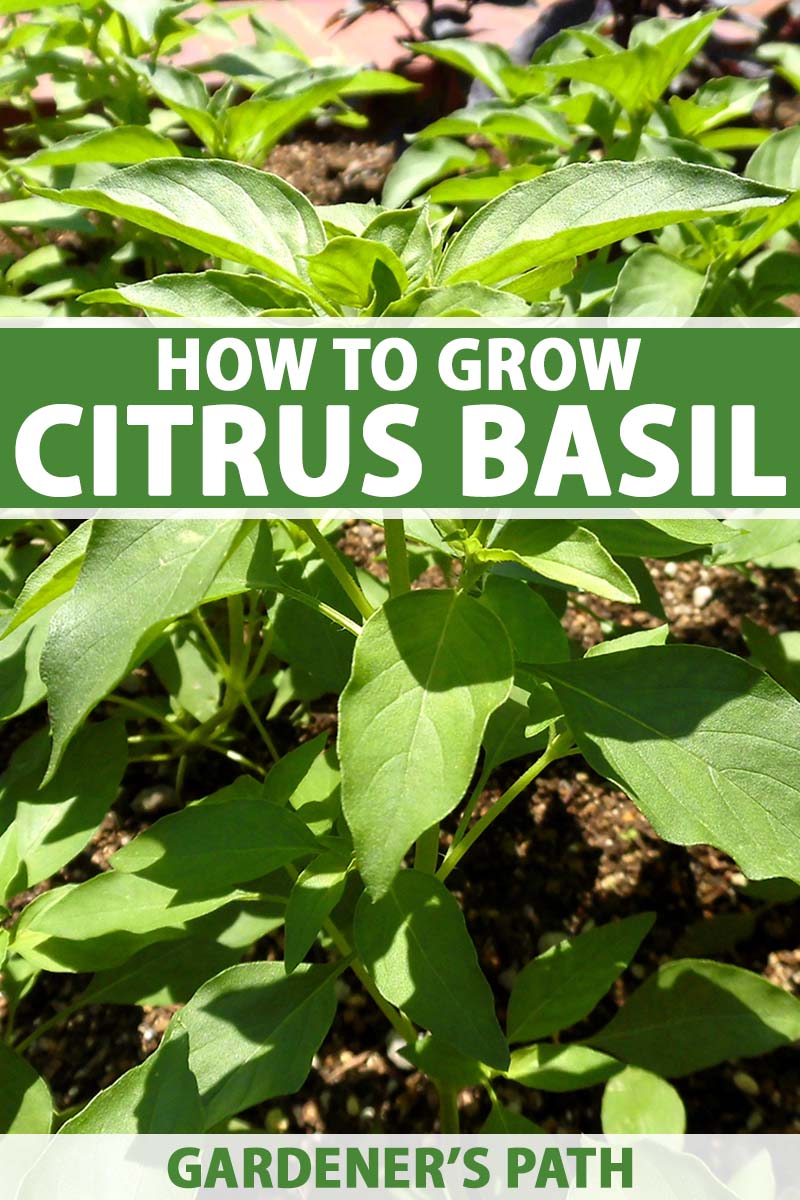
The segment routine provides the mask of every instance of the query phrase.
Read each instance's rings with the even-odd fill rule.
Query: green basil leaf
[[[602,1104],[602,1127],[604,1133],[620,1135],[659,1134],[684,1134],[686,1127],[686,1114],[681,1098],[673,1086],[659,1076],[630,1065],[611,1078],[604,1089]]]
[[[439,180],[466,167],[480,165],[489,160],[485,151],[472,148],[454,139],[438,138],[428,142],[419,142],[409,147],[392,167],[385,181],[382,198],[384,205],[390,209],[399,209],[415,196]]]
[[[302,960],[314,942],[323,925],[343,894],[347,875],[347,864],[335,852],[326,852],[314,859],[299,875],[290,894],[286,912],[285,955],[285,969],[291,973]]]
[[[355,74],[354,68],[329,66],[314,69],[305,69],[298,74],[304,85],[288,95],[279,93],[285,89],[285,81],[279,80],[262,91],[254,98],[228,108],[222,119],[223,135],[227,152],[238,161],[259,165],[282,137],[320,108],[340,95],[343,87]]]
[[[721,651],[695,646],[668,645],[641,648],[535,669],[556,689],[578,745],[592,767],[627,791],[664,839],[680,844],[708,843],[731,854],[750,878],[759,879],[781,875],[800,881],[800,704],[749,663]]]
[[[85,1003],[163,1006],[186,1003],[204,982],[241,960],[248,948],[283,924],[289,889],[288,877],[283,871],[270,878],[269,888],[276,892],[270,900],[233,904],[192,922],[186,935],[177,940],[155,943],[136,953],[123,964],[96,973],[84,995]]]
[[[586,931],[571,941],[563,941],[527,964],[516,979],[510,998],[507,1022],[508,1037],[511,1042],[533,1041],[570,1027],[588,1015],[630,963],[640,944],[652,927],[655,917],[653,913],[644,913]]]
[[[689,959],[666,963],[629,998],[611,1022],[588,1042],[626,1062],[668,1078],[684,1076],[724,1061],[763,1054],[800,1038],[800,1000],[755,974],[732,965]]]
[[[800,189],[800,128],[795,125],[772,134],[762,145],[758,147],[750,159],[745,170],[746,177],[763,183],[793,191]]]
[[[174,890],[138,876],[111,870],[78,885],[61,886],[41,895],[25,908],[14,930],[13,949],[37,968],[58,972],[94,971],[114,967],[151,943],[182,936],[192,921],[241,898],[239,892],[179,903]]]
[[[587,658],[611,653],[615,653],[639,647],[662,645],[666,644],[669,633],[668,623],[651,629],[642,630],[616,637],[611,637],[590,647],[586,654]]]
[[[642,246],[626,259],[619,276],[611,301],[609,313],[611,317],[637,319],[641,317],[675,318],[692,316],[706,284],[706,276],[654,246]]]
[[[727,525],[715,520],[648,520],[632,519],[612,520],[600,519],[585,522],[585,526],[593,531],[612,555],[663,558],[674,558],[717,543],[726,536],[733,535],[734,530]]]
[[[750,562],[769,557],[800,541],[800,521],[795,520],[760,518],[730,518],[726,524],[739,532],[728,541],[720,539],[720,543],[714,547],[713,560],[715,565],[729,565]]]
[[[497,1021],[492,993],[481,970],[459,906],[452,894],[434,876],[406,870],[397,875],[390,888],[376,901],[364,893],[356,909],[354,932],[357,950],[383,996],[435,1036],[462,1053],[503,1071],[509,1064],[508,1048]]]
[[[165,1038],[155,1053],[139,1066],[127,1072],[108,1088],[98,1094],[75,1116],[64,1125],[60,1132],[64,1134],[195,1134],[204,1127],[204,1116],[196,1081],[189,1065],[189,1043],[185,1035]]]
[[[2,1073],[3,1085],[0,1095],[0,1134],[49,1134],[51,1126],[53,1107],[48,1087],[29,1063],[4,1042],[0,1041],[0,1069]]]
[[[289,291],[259,275],[209,270],[198,274],[169,274],[132,284],[122,284],[113,289],[102,289],[84,294],[80,299],[83,304],[123,305],[162,315],[201,320],[237,318],[248,319],[255,318],[268,308],[284,306],[291,301],[301,299],[298,293]]]
[[[763,669],[796,698],[800,699],[800,631],[790,631],[773,635],[761,626],[744,616],[741,627],[742,633],[755,664]]]
[[[582,58],[572,62],[547,64],[548,73],[594,85],[608,91],[629,113],[643,113],[651,109],[673,80],[693,59],[707,39],[719,13],[713,10],[677,21],[657,18],[634,26],[628,49],[617,53]]]
[[[522,1048],[512,1054],[508,1077],[526,1086],[544,1091],[565,1092],[594,1086],[605,1081],[622,1069],[622,1064],[615,1059],[588,1046],[577,1044],[562,1046],[542,1043]]]
[[[350,673],[355,643],[352,635],[332,623],[326,616],[289,596],[280,596],[273,611],[274,653],[292,666],[307,673],[318,690],[316,696],[326,692],[341,692]],[[353,620],[361,620],[357,610],[324,563],[312,558],[303,563],[291,562],[279,570],[281,582],[333,607]]]
[[[237,521],[95,520],[79,579],[53,620],[42,656],[42,674],[46,683],[54,741],[49,774],[54,771],[72,736],[93,707],[125,676],[168,622],[196,608],[230,551],[241,525]]]
[[[377,266],[381,264],[387,269],[395,283],[397,296],[409,287],[409,279],[403,264],[391,246],[378,241],[370,241],[366,238],[345,235],[330,240],[322,250],[308,259],[308,274],[314,286],[327,297],[341,305],[363,308],[368,305],[374,290],[373,276]]]
[[[311,1062],[330,1026],[336,1009],[335,980],[342,966],[301,965],[288,977],[281,962],[259,962],[232,967],[201,987],[189,1003],[176,1014],[169,1028],[167,1045],[182,1030],[189,1038],[189,1067],[197,1081],[204,1109],[206,1130],[214,1127],[226,1118],[273,1097],[293,1093],[301,1087],[311,1067]]]
[[[365,238],[390,248],[400,261],[408,276],[409,287],[418,285],[429,276],[437,256],[427,205],[421,208],[381,213],[372,220],[363,232]]]
[[[0,722],[20,715],[42,701],[46,694],[46,688],[41,676],[43,654],[52,620],[64,602],[61,596],[51,600],[20,627],[0,642]]]
[[[629,603],[638,601],[638,592],[627,575],[590,530],[578,527],[574,522],[559,520],[509,520],[499,525],[493,534],[489,547],[475,552],[475,561],[491,563],[515,562],[546,578],[555,580],[577,590],[585,590],[610,599]]]
[[[502,625],[486,607],[467,596],[445,589],[411,592],[390,600],[368,620],[357,642],[352,674],[340,702],[339,751],[342,775],[342,806],[355,844],[358,866],[369,890],[377,897],[386,891],[399,868],[403,856],[415,839],[454,809],[470,782],[488,717],[509,695],[512,673],[511,649]]]
[[[92,521],[87,521],[82,524],[51,552],[49,556],[30,574],[19,594],[7,622],[0,633],[0,641],[13,632],[54,600],[71,590],[77,579],[83,562],[92,527]]]
[[[510,99],[502,74],[511,64],[511,60],[506,49],[492,43],[458,38],[448,38],[413,44],[409,47],[415,54],[422,54],[442,62],[479,80],[499,96],[505,99]]]
[[[485,1083],[489,1072],[486,1067],[475,1059],[461,1053],[452,1046],[434,1036],[429,1035],[418,1039],[413,1045],[406,1045],[401,1052],[403,1056],[430,1078],[460,1089],[468,1087],[479,1086]]]
[[[670,97],[669,107],[677,120],[682,137],[695,138],[728,122],[750,116],[756,102],[769,87],[768,81],[727,76],[720,78],[713,78],[702,84],[694,94],[686,99],[674,95]]]
[[[544,1134],[545,1130],[527,1118],[498,1103],[493,1103],[488,1117],[479,1131],[481,1134],[504,1135],[521,1135]]]
[[[526,672],[518,670],[515,677],[520,683],[513,686],[508,699],[490,717],[483,738],[485,757],[484,771],[487,775],[504,763],[532,753],[546,745],[546,730],[563,713],[561,704],[553,689]]]
[[[513,137],[539,141],[558,146],[563,149],[571,149],[572,139],[568,123],[561,113],[545,104],[532,101],[512,107],[499,100],[488,100],[453,112],[428,126],[416,136],[416,141],[427,141],[437,137],[466,137],[483,134],[487,139]]]
[[[637,233],[698,217],[780,204],[786,194],[766,185],[749,182],[725,171],[672,160],[629,163],[609,160],[600,162],[572,164],[519,184],[478,211],[449,244],[439,274],[440,281],[451,283],[474,280],[489,284],[502,283],[536,266],[584,254]]]
[[[207,253],[262,270],[294,287],[301,285],[300,257],[321,251],[325,241],[322,225],[309,201],[286,182],[273,175],[234,163],[212,160],[166,159],[118,170],[91,188],[58,190],[34,189],[41,196],[120,217],[159,234],[174,238]]]
[[[218,711],[220,704],[220,671],[200,631],[191,626],[183,625],[169,631],[164,640],[150,656],[150,662],[158,678],[171,697],[174,709],[180,713],[188,713],[200,723],[206,721]]]
[[[261,784],[246,776],[240,776],[233,784],[160,820],[117,852],[110,861],[115,871],[137,876],[173,890],[181,902],[206,896],[219,895],[319,850],[317,841],[297,815],[289,809],[264,803]]]
[[[132,25],[139,35],[146,41],[152,40],[160,21],[164,16],[172,12],[179,13],[188,5],[174,0],[108,0],[109,6],[117,12]]]
[[[525,581],[491,574],[486,580],[481,600],[500,619],[510,639],[516,663],[521,663],[562,661],[570,656],[568,637],[558,618],[542,596],[531,588]]]
[[[84,848],[114,802],[127,762],[127,747],[124,725],[118,721],[107,721],[88,726],[79,732],[49,782],[41,787],[50,752],[49,740],[45,731],[36,734],[17,749],[0,781],[0,814],[13,817],[18,868],[13,878],[0,880],[0,891],[7,897],[33,887],[58,871]]]
[[[451,287],[420,288],[410,291],[385,309],[383,316],[390,317],[442,318],[475,317],[521,318],[529,315],[529,304],[518,296],[474,283],[468,283]]]
[[[180,157],[180,151],[173,140],[142,126],[127,125],[105,130],[93,131],[68,137],[33,154],[26,162],[31,166],[60,166],[86,162],[116,164],[132,164],[160,158]]]

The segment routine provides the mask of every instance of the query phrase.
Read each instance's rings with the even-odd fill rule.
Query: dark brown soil
[[[335,204],[347,201],[358,202],[378,201],[387,175],[395,159],[395,150],[392,144],[383,144],[379,141],[342,139],[326,142],[308,138],[302,138],[275,147],[266,165],[266,169],[279,175],[307,195],[317,205]]]
[[[501,1017],[515,973],[531,958],[568,932],[647,909],[657,912],[657,923],[637,961],[590,1020],[569,1035],[582,1036],[601,1026],[640,979],[663,960],[685,954],[709,955],[753,969],[789,991],[800,992],[800,904],[761,909],[745,895],[745,880],[726,856],[706,847],[681,848],[662,843],[628,798],[588,771],[580,759],[553,766],[470,853],[467,870],[454,871],[450,882],[460,899],[484,969],[495,990]],[[255,1127],[272,1131],[403,1132],[430,1130],[437,1119],[435,1090],[398,1055],[398,1040],[351,975],[340,981],[339,1013],[306,1084],[297,1096],[268,1103],[246,1115]],[[675,637],[743,653],[738,621],[744,613],[775,629],[796,628],[800,580],[793,572],[755,571],[751,576],[691,563],[659,564],[656,579]],[[44,1035],[30,1050],[30,1060],[47,1077],[60,1108],[78,1106],[156,1048],[172,1010],[93,1005]],[[679,1082],[693,1132],[800,1132],[800,1065],[795,1051],[785,1050],[757,1060],[727,1064]],[[74,882],[104,869],[110,853],[170,805],[170,788],[142,768],[129,773],[125,791],[88,850],[62,876]],[[501,1082],[498,1091],[505,1102],[554,1132],[599,1130],[599,1087],[567,1096],[539,1093]],[[17,1027],[24,1034],[79,994],[87,979],[49,974],[21,1006]],[[383,575],[381,534],[366,523],[352,523],[341,545],[356,561]],[[596,617],[636,628],[656,623],[649,614],[591,599]],[[477,1131],[486,1115],[486,1099],[469,1090],[461,1095],[463,1129]],[[595,618],[582,612],[569,620],[571,635],[587,645],[600,638]],[[512,763],[481,798],[485,808],[517,774]],[[334,729],[330,705],[319,704],[317,728]],[[263,957],[282,957],[280,935],[258,950]],[[759,909],[755,929],[741,929],[746,914]],[[441,586],[444,577],[434,571],[425,583]],[[443,849],[454,831],[452,820],[443,831]],[[225,782],[226,763],[219,759],[220,783]]]

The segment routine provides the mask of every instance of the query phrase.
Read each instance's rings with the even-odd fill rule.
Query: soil
[[[395,145],[369,139],[354,140],[350,138],[329,141],[307,138],[300,138],[280,145],[273,150],[265,168],[279,175],[311,198],[318,205],[336,204],[347,201],[358,202],[379,201],[385,179],[396,157]]]
[[[501,1018],[515,974],[533,955],[580,929],[650,908],[658,919],[636,962],[589,1020],[569,1034],[571,1039],[600,1028],[639,981],[662,961],[685,954],[715,957],[759,972],[779,986],[800,994],[800,903],[767,907],[749,897],[743,876],[726,856],[707,847],[676,848],[661,841],[628,798],[574,759],[552,766],[470,853],[468,873],[455,871],[449,882],[460,899],[483,968],[494,989]],[[244,1115],[254,1128],[278,1131],[351,1133],[428,1131],[435,1126],[437,1102],[433,1087],[400,1057],[398,1040],[352,976],[341,980],[338,1015],[303,1089],[295,1096],[263,1105]],[[738,622],[745,614],[775,630],[797,627],[800,575],[787,571],[739,572],[691,563],[651,564],[675,638],[744,653]],[[91,1005],[41,1037],[30,1050],[29,1059],[48,1080],[61,1110],[80,1105],[155,1050],[173,1009]],[[796,1050],[786,1049],[760,1059],[725,1064],[678,1082],[692,1132],[800,1132],[800,1064]],[[125,790],[87,851],[52,883],[81,880],[106,868],[108,855],[171,805],[171,787],[146,768],[134,768],[126,779]],[[552,1132],[598,1131],[601,1087],[566,1095],[544,1094],[502,1082],[497,1089],[503,1101]],[[87,978],[46,974],[18,1011],[18,1030],[24,1035],[80,993]],[[354,559],[382,575],[381,534],[366,523],[354,522],[340,544]],[[586,598],[599,618],[637,629],[657,622],[645,612]],[[461,1095],[462,1128],[476,1132],[487,1115],[486,1099],[470,1088]],[[568,619],[569,633],[586,646],[600,639],[598,620],[583,612]],[[481,798],[482,811],[521,770],[519,762],[503,769]],[[335,730],[331,703],[314,705],[315,729]],[[257,957],[282,958],[282,940],[280,934],[258,946]],[[455,826],[452,820],[443,827],[442,848],[446,848]],[[429,587],[445,582],[435,570],[423,580]],[[219,786],[205,771],[195,786]]]

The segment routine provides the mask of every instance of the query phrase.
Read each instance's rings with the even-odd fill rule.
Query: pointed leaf
[[[590,1040],[590,1044],[644,1069],[670,1078],[683,1076],[727,1060],[763,1054],[800,1038],[800,1000],[754,973],[726,964],[688,959],[666,963],[635,992],[609,1024]]]
[[[49,556],[30,574],[18,596],[7,622],[0,633],[0,641],[6,637],[40,611],[53,600],[71,590],[77,579],[83,562],[92,527],[92,521],[85,521],[51,552]]]
[[[577,590],[591,592],[609,599],[625,602],[637,602],[639,597],[635,587],[625,572],[604,548],[594,533],[567,520],[510,520],[500,524],[494,533],[489,547],[476,553],[476,560],[486,562],[515,562],[547,578],[555,580]]]
[[[758,147],[748,162],[745,172],[747,178],[794,191],[800,188],[800,127],[794,125],[788,128],[772,134],[767,141]]]
[[[655,920],[654,914],[645,913],[586,931],[571,941],[563,941],[526,965],[515,981],[509,1004],[507,1025],[510,1042],[533,1041],[570,1027],[589,1014],[629,964]]]
[[[81,884],[58,887],[40,896],[25,908],[14,930],[13,949],[38,968],[53,971],[95,971],[115,966],[152,943],[177,937],[186,932],[190,922],[241,898],[238,892],[183,903],[177,902],[175,891],[138,876],[110,870]]]
[[[227,556],[241,527],[238,521],[99,521],[94,522],[83,568],[74,589],[53,620],[43,655],[42,674],[47,685],[53,737],[50,773],[54,771],[70,739],[90,711],[136,663],[149,644],[170,621],[197,606]]]
[[[458,903],[442,883],[433,876],[416,871],[404,871],[396,877],[390,889],[374,902],[365,893],[356,910],[354,933],[357,950],[383,996],[435,1036],[465,1054],[503,1071],[509,1063],[508,1048],[497,1021],[491,989],[482,973]]]
[[[321,251],[325,241],[322,226],[310,202],[282,179],[251,168],[216,160],[167,159],[121,169],[88,189],[40,190],[38,194],[119,217],[215,256],[258,268],[294,286],[300,283],[299,257]]]
[[[292,1094],[301,1087],[311,1067],[311,1062],[332,1022],[336,1007],[335,982],[341,966],[302,965],[288,977],[281,962],[259,962],[232,967],[204,985],[175,1017],[169,1031],[169,1039],[184,1030],[189,1040],[189,1066],[197,1081],[206,1116],[205,1129],[213,1128],[226,1118],[273,1097]]]
[[[249,777],[240,776],[233,784],[178,812],[162,818],[149,830],[136,837],[113,856],[112,865],[115,871],[134,874],[175,891],[181,903],[188,899],[220,894],[317,851],[319,844],[293,810],[265,803],[261,785]]]
[[[508,633],[517,663],[556,662],[569,658],[570,654],[568,637],[558,618],[542,596],[523,581],[491,574],[486,581],[481,600],[500,620]]]
[[[490,611],[468,596],[445,590],[416,591],[390,600],[368,620],[357,642],[351,678],[341,697],[339,736],[343,809],[354,840],[358,865],[369,890],[376,896],[385,892],[399,868],[403,856],[415,839],[454,809],[470,782],[488,717],[509,695],[512,673],[511,649],[502,625]]]
[[[47,1085],[28,1062],[15,1052],[4,1042],[0,1040],[0,1071],[3,1083],[0,1093],[0,1134],[46,1134],[50,1132],[53,1113],[53,1106]]]
[[[706,40],[719,13],[713,10],[679,20],[658,18],[635,25],[628,49],[617,53],[582,58],[572,62],[547,64],[548,73],[552,71],[560,78],[568,78],[595,85],[609,92],[629,113],[648,112],[673,80],[695,56]]]
[[[764,184],[751,183],[725,171],[672,160],[630,163],[609,160],[600,162],[572,164],[516,186],[481,209],[450,242],[439,273],[441,281],[454,283],[472,279],[489,284],[505,282],[538,265],[558,261],[609,245],[635,233],[702,216],[781,204],[785,194]]]
[[[513,1111],[498,1103],[493,1103],[489,1116],[481,1128],[479,1132],[483,1134],[500,1135],[521,1135],[544,1134],[544,1130],[521,1114]]]
[[[128,306],[163,315],[202,320],[238,318],[250,319],[258,316],[268,308],[279,307],[293,299],[302,299],[299,293],[290,292],[256,274],[245,275],[219,271],[207,271],[197,274],[168,274],[138,283],[118,285],[115,289],[102,289],[84,294],[80,299],[83,304],[111,304]]]
[[[295,969],[313,944],[323,925],[343,894],[347,873],[347,865],[337,853],[327,852],[318,856],[300,873],[290,895],[286,912],[285,955],[285,968],[289,974]]]
[[[230,904],[193,922],[184,937],[153,944],[134,954],[123,964],[96,973],[84,995],[85,1003],[162,1006],[186,1003],[204,982],[240,961],[254,944],[282,925],[289,891],[288,875],[277,871],[269,880],[269,889],[277,889],[272,897],[255,902]]]
[[[703,292],[706,280],[705,274],[695,270],[653,246],[643,246],[627,258],[621,270],[611,302],[609,316],[622,318],[657,317],[661,318],[688,317],[693,314]]]
[[[0,813],[14,814],[18,869],[13,879],[0,879],[0,892],[5,884],[6,897],[32,887],[54,874],[83,849],[116,799],[117,790],[127,763],[127,747],[124,725],[118,721],[107,721],[86,727],[79,733],[62,760],[59,769],[46,785],[41,786],[50,753],[49,740],[45,731],[35,735],[18,748],[0,782]]]
[[[566,1092],[594,1086],[605,1081],[622,1069],[622,1064],[615,1059],[588,1046],[577,1044],[563,1046],[541,1043],[513,1051],[508,1077],[529,1087],[545,1091]]]
[[[723,652],[702,647],[669,645],[640,648],[536,669],[557,691],[580,749],[594,768],[628,792],[664,839],[681,844],[708,843],[732,855],[749,878],[760,879],[781,875],[800,881],[800,703],[747,662]]]
[[[129,1071],[108,1088],[94,1097],[85,1108],[63,1126],[60,1132],[66,1134],[195,1134],[204,1127],[204,1118],[196,1081],[190,1069],[188,1059],[188,1039],[184,1036],[170,1036],[143,1064]]]
[[[28,159],[28,165],[45,166],[71,165],[84,162],[118,164],[132,164],[160,158],[180,157],[180,150],[171,139],[142,126],[119,126],[112,129],[98,130],[72,136],[38,151]]]
[[[171,12],[180,12],[188,5],[174,0],[108,0],[109,6],[129,21],[144,40],[148,41],[153,37],[160,19]]]

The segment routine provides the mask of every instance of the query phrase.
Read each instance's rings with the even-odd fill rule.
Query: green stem
[[[262,628],[262,643],[250,668],[246,682],[247,690],[259,679],[270,653],[273,639],[272,627],[265,622]]]
[[[230,660],[228,674],[229,684],[236,688],[244,682],[249,654],[245,636],[244,607],[242,595],[230,596],[227,601],[229,625]]]
[[[361,629],[359,625],[343,614],[329,605],[302,591],[284,583],[278,583],[270,582],[269,589],[305,605],[314,611],[326,616],[356,637],[360,634]]]
[[[438,822],[423,833],[416,843],[414,864],[415,869],[427,874],[435,874],[438,865],[440,828]]]
[[[186,774],[188,766],[188,755],[182,754],[178,762],[175,785],[175,800],[177,804],[182,803],[182,797]]]
[[[241,698],[242,703],[274,762],[278,762],[280,755],[269,732],[259,716],[246,691],[241,691]]]
[[[384,523],[385,546],[390,578],[390,592],[392,597],[400,595],[409,591],[411,587],[408,556],[406,543],[404,523],[402,519],[387,519]]]
[[[194,621],[211,651],[212,656],[224,679],[227,678],[228,670],[228,664],[223,654],[218,641],[203,615],[199,609],[193,613]]]
[[[721,259],[712,265],[710,272],[710,284],[695,314],[697,316],[714,316],[717,303],[735,265],[734,259]]]
[[[325,922],[323,928],[342,955],[350,959],[350,967],[377,1006],[396,1031],[410,1044],[417,1040],[417,1031],[409,1019],[385,999],[378,990],[367,970],[355,953],[348,940],[329,917]]]
[[[452,846],[437,873],[439,879],[444,881],[476,842],[521,792],[525,790],[549,764],[567,754],[572,744],[571,734],[565,733],[555,738],[540,757],[506,790],[498,800],[479,820],[457,845]]]
[[[478,525],[475,530],[473,535],[483,546],[487,545],[492,532],[496,523],[495,518],[487,518],[480,520]]]
[[[106,698],[106,703],[113,703],[130,711],[138,716],[158,723],[172,734],[180,731],[160,714],[146,705],[128,698],[114,694]]]
[[[637,113],[630,116],[630,133],[615,146],[616,152],[610,156],[625,161],[634,161],[639,151],[642,135],[649,116],[647,113]]]
[[[206,748],[251,771],[263,778],[266,777],[267,771],[261,766],[232,748],[227,748],[212,741],[205,744]]]
[[[375,610],[357,583],[350,575],[341,557],[320,531],[314,520],[298,520],[294,523],[305,532],[349,598],[362,616],[367,620]]]
[[[458,1103],[458,1092],[454,1086],[435,1081],[439,1096],[439,1132],[444,1135],[459,1134],[460,1130]]]
[[[343,957],[349,959],[348,964],[382,1013],[393,1027],[407,1043],[414,1043],[417,1038],[417,1032],[411,1021],[381,995],[364,965],[357,955],[347,938],[338,927],[330,916],[323,922],[323,929]],[[285,869],[294,882],[298,879],[298,871],[291,865],[287,865]]]
[[[451,844],[450,853],[462,841],[466,833],[478,802],[491,774],[491,763],[487,760],[484,765],[479,778],[472,792]]]

